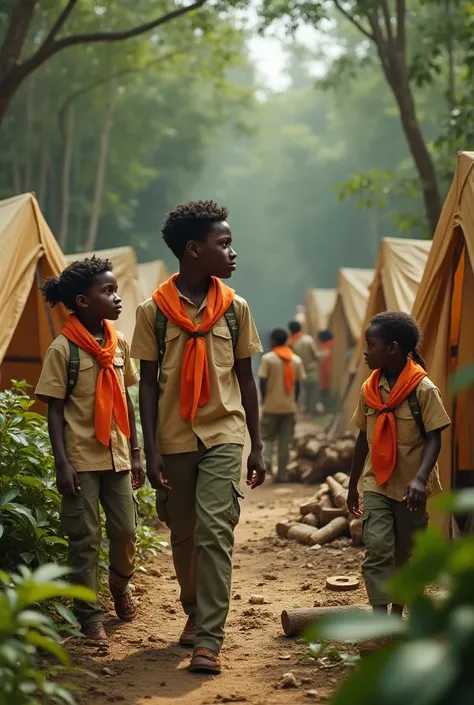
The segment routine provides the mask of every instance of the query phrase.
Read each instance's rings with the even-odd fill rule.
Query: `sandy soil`
[[[81,704],[105,705],[112,702],[133,705],[204,705],[216,703],[245,702],[255,705],[291,705],[298,703],[325,701],[346,671],[339,667],[325,669],[316,663],[302,664],[301,659],[307,653],[305,645],[283,637],[280,618],[284,608],[366,602],[364,589],[348,593],[335,593],[324,588],[327,576],[343,573],[360,576],[361,551],[356,549],[323,547],[317,550],[278,540],[275,535],[275,523],[295,512],[300,500],[314,494],[314,488],[297,485],[276,486],[269,483],[262,488],[247,493],[242,505],[241,522],[237,530],[231,608],[227,625],[227,635],[222,655],[223,671],[220,677],[195,676],[186,672],[190,652],[176,646],[176,640],[185,622],[178,601],[178,588],[170,556],[164,553],[151,563],[146,574],[139,572],[133,582],[140,609],[138,620],[129,625],[120,623],[109,613],[107,627],[111,637],[111,648],[104,655],[81,646],[73,650],[74,663],[87,668],[97,675],[97,680],[84,679],[79,700]],[[278,687],[281,676],[292,671],[299,687],[289,690]],[[268,604],[253,606],[249,604],[250,595],[263,595]]]

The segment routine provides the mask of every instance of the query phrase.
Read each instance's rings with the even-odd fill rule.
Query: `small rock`
[[[305,677],[301,679],[302,684],[307,685],[308,685],[312,684],[313,680],[311,677]]]
[[[233,596],[233,599],[237,601],[242,599],[242,598],[241,594],[238,593]]]
[[[265,599],[263,595],[251,595],[249,599],[249,603],[255,605],[261,605],[265,604]]]
[[[281,679],[280,684],[281,688],[286,689],[298,688],[298,684],[295,677],[293,673],[289,672],[289,673],[284,674]]]
[[[310,699],[318,699],[319,697],[318,691],[314,689],[313,689],[306,691],[306,697]]]
[[[260,509],[265,509],[265,504],[263,503],[258,503],[257,508]]]
[[[116,676],[115,671],[109,667],[108,666],[104,666],[101,670],[101,674],[106,676],[109,677]]]
[[[152,568],[148,571],[151,576],[159,578],[162,577],[162,574],[160,570],[156,568]]]
[[[270,581],[275,581],[278,579],[276,575],[272,574],[264,574],[263,577],[265,580]]]
[[[166,687],[167,683],[165,681],[161,681],[163,682],[160,682],[160,687]]]
[[[308,549],[310,550],[317,550],[322,548],[323,547],[319,544],[315,544]]]
[[[279,655],[279,660],[283,660],[284,661],[292,659],[290,654]]]
[[[305,583],[301,586],[301,590],[303,591],[307,591],[311,589],[311,584],[309,583]]]
[[[263,584],[265,583],[261,582],[257,584],[257,587],[262,587],[265,585]]]

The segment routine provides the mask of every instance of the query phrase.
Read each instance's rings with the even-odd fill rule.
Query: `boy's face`
[[[364,359],[370,370],[374,370],[389,367],[393,359],[394,349],[394,343],[387,343],[381,336],[376,326],[371,325],[367,328],[365,337],[366,341],[366,346],[364,352]]]
[[[215,223],[204,241],[194,241],[190,243],[190,253],[194,258],[199,260],[200,265],[205,273],[210,276],[215,276],[221,279],[227,279],[231,277],[236,268],[236,261],[237,255],[232,246],[232,232],[227,222]]]
[[[97,275],[94,279],[87,295],[81,295],[77,297],[77,305],[84,313],[95,318],[113,320],[117,320],[122,310],[121,300],[117,292],[118,288],[116,277],[110,270]]]

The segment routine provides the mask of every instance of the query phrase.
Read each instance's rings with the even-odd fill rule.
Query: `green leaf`
[[[443,494],[436,498],[436,507],[441,510],[445,510],[454,514],[467,514],[474,511],[474,487],[457,492]]]
[[[440,626],[440,615],[436,608],[436,605],[426,596],[423,595],[416,598],[410,606],[409,625],[410,635],[418,639],[432,636],[437,633]]]
[[[70,568],[52,563],[48,563],[39,567],[33,574],[32,578],[35,582],[39,583],[46,582],[50,582],[56,580],[65,576],[71,573]]]
[[[3,535],[4,531],[4,527],[1,523],[0,525],[0,539]]]
[[[36,519],[28,508],[20,504],[11,502],[3,507],[3,511],[9,511],[10,513],[19,515],[27,519],[32,525],[34,528],[36,525]]]
[[[24,610],[17,616],[18,623],[24,626],[32,627],[37,628],[41,626],[41,625],[50,627],[53,623],[51,618],[41,612],[34,610]]]
[[[383,705],[377,697],[377,692],[381,671],[390,661],[392,657],[392,653],[390,649],[376,651],[368,657],[363,659],[350,675],[342,684],[331,700],[331,705]]]
[[[449,554],[449,544],[441,532],[436,527],[431,527],[425,532],[419,532],[416,538],[415,548],[411,559],[408,564],[398,570],[389,584],[390,593],[397,604],[409,604],[417,597],[422,595],[427,584],[433,583],[437,579],[444,568]]]
[[[26,642],[55,656],[59,662],[66,665],[70,663],[70,658],[67,652],[62,648],[60,644],[45,636],[35,631],[29,631],[25,637]]]
[[[63,604],[59,602],[54,602],[54,606],[60,616],[69,624],[75,627],[80,627],[79,623],[77,619],[73,613],[68,607]]]
[[[35,558],[35,554],[28,552],[23,552],[19,554],[21,555],[20,556],[27,565],[29,565],[33,562]]]
[[[376,613],[370,614],[355,611],[342,614],[335,614],[321,620],[321,622],[311,627],[305,637],[311,642],[322,640],[359,642],[391,635],[401,635],[406,633],[406,624],[398,617],[390,615]]]
[[[9,488],[4,494],[0,496],[0,509],[4,507],[7,503],[8,504],[19,495],[19,490],[16,488]]]
[[[29,604],[36,602],[42,602],[54,598],[63,597],[67,597],[93,603],[97,602],[97,596],[93,591],[85,587],[76,585],[70,585],[67,583],[57,583],[49,583],[41,584],[33,583],[28,586],[27,597]]]

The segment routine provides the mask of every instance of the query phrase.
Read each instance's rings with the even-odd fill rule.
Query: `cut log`
[[[337,507],[322,507],[319,516],[320,527],[324,527],[331,521],[335,518],[340,517],[347,517],[348,511]]]
[[[307,458],[313,460],[317,459],[319,454],[321,450],[321,443],[314,438],[309,438],[301,447],[299,451],[299,455],[304,458]]]
[[[313,534],[318,532],[317,528],[301,523],[295,523],[290,528],[287,534],[287,540],[294,540],[302,544],[309,545],[313,545],[319,542],[312,539]]]
[[[324,527],[319,529],[313,530],[313,533],[311,537],[311,541],[312,545],[318,544],[323,545],[330,542],[344,533],[348,531],[349,527],[347,519],[344,517],[336,517]]]
[[[345,473],[341,472],[336,472],[333,477],[338,482],[339,482],[344,489],[347,489],[349,485],[350,479],[349,475]]]
[[[313,513],[309,513],[302,517],[301,522],[306,525],[316,528],[320,525],[317,518]]]
[[[282,612],[281,618],[283,630],[287,637],[294,637],[299,636],[305,632],[309,627],[329,615],[343,612],[356,611],[368,612],[372,610],[368,605],[345,605],[341,606],[312,608],[302,608],[286,610]]]
[[[286,539],[288,534],[289,529],[297,522],[292,521],[288,521],[286,522],[280,522],[276,524],[276,532],[279,538]]]
[[[357,518],[350,521],[350,530],[352,541],[353,546],[363,546],[363,536],[362,531],[363,527],[362,520]]]
[[[326,494],[321,496],[319,500],[315,503],[313,508],[313,512],[317,518],[320,523],[322,519],[322,511],[324,508],[328,508],[333,506],[331,498],[329,494]]]
[[[347,510],[347,499],[348,491],[342,487],[342,485],[333,478],[329,476],[327,479],[327,483],[329,486],[332,498],[334,503],[336,507]]]
[[[320,485],[320,487],[316,493],[315,498],[319,499],[324,495],[329,493],[329,487],[327,483],[325,482]]]

